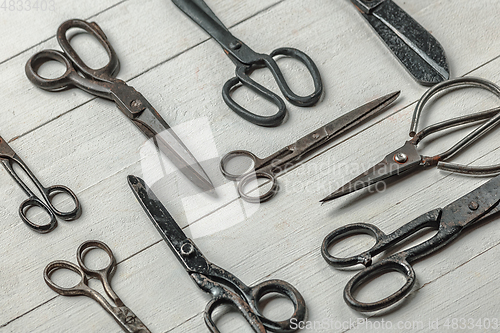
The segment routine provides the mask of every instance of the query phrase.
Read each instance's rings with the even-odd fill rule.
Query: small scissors
[[[215,265],[207,260],[196,246],[192,240],[187,237],[149,187],[140,178],[133,176],[128,176],[128,182],[137,199],[158,231],[174,253],[187,272],[199,288],[212,295],[211,301],[207,304],[204,315],[205,323],[211,332],[218,333],[218,329],[212,318],[215,310],[222,305],[234,305],[256,333],[264,333],[268,330],[274,332],[293,332],[293,320],[301,321],[305,320],[306,310],[305,301],[299,292],[287,282],[279,280],[268,280],[252,287],[247,286],[231,273]],[[265,318],[259,309],[259,302],[266,295],[272,293],[278,293],[290,299],[294,306],[294,312],[290,319],[278,322]]]
[[[56,92],[73,87],[77,87],[93,95],[114,101],[119,109],[128,117],[147,138],[152,139],[154,143],[174,164],[188,179],[204,191],[213,191],[214,187],[205,172],[191,153],[161,116],[145,98],[132,87],[127,85],[124,81],[114,78],[120,67],[119,60],[115,52],[101,28],[94,22],[90,23],[82,20],[73,19],[64,22],[59,27],[57,33],[57,40],[64,53],[56,50],[44,50],[37,53],[30,58],[25,67],[27,77],[34,85],[44,90]],[[93,69],[88,67],[79,56],[71,45],[66,34],[71,28],[81,28],[97,39],[107,52],[109,59],[108,64],[99,69]],[[38,69],[45,63],[52,60],[65,64],[66,71],[61,77],[53,79],[42,78],[38,73]]]
[[[219,43],[224,51],[236,66],[235,77],[227,81],[223,87],[222,94],[225,103],[236,113],[244,119],[257,125],[271,127],[281,125],[286,115],[286,106],[282,99],[268,89],[251,79],[249,75],[256,69],[267,67],[271,72],[285,98],[294,105],[301,107],[313,106],[319,99],[323,91],[323,87],[319,71],[310,57],[301,51],[293,48],[278,48],[269,55],[256,53],[240,40],[233,36],[203,0],[171,0],[178,7]],[[279,67],[273,57],[281,55],[291,57],[303,63],[311,74],[315,88],[314,92],[307,96],[298,96],[290,89]],[[247,110],[238,104],[231,96],[233,89],[240,83],[274,104],[278,107],[278,112],[271,116],[260,116]]]
[[[130,309],[124,304],[111,287],[110,281],[116,269],[116,260],[110,248],[104,242],[93,240],[84,242],[80,245],[77,251],[77,256],[78,266],[70,262],[62,260],[54,261],[47,265],[44,271],[44,279],[47,285],[53,290],[63,296],[85,296],[93,299],[97,302],[110,314],[125,332],[134,333],[149,333],[150,331]],[[99,249],[103,250],[108,254],[110,261],[106,267],[102,269],[96,270],[88,268],[83,261],[85,256],[91,249]],[[58,270],[69,270],[81,275],[81,280],[78,284],[70,288],[61,287],[52,281],[51,274]],[[89,287],[88,282],[92,277],[100,280],[107,295],[112,299],[116,306],[112,306],[100,293]]]
[[[325,198],[321,202],[329,201],[393,177],[435,165],[441,169],[457,173],[480,174],[492,174],[500,172],[500,165],[481,167],[467,166],[444,162],[460,151],[464,149],[500,123],[500,108],[480,112],[470,115],[454,118],[429,126],[417,133],[417,128],[421,112],[428,101],[434,96],[442,91],[455,89],[459,87],[475,87],[487,90],[500,97],[500,87],[490,81],[473,77],[466,77],[441,82],[427,91],[418,102],[413,115],[410,133],[410,138],[402,147],[387,155],[382,161],[349,182]],[[449,128],[479,121],[488,120],[445,152],[432,156],[423,156],[418,153],[417,146],[420,141],[429,135]]]
[[[358,311],[376,311],[390,306],[403,299],[411,290],[416,280],[415,273],[411,265],[415,261],[425,257],[440,249],[455,239],[464,229],[481,221],[500,210],[500,175],[491,180],[443,208],[439,208],[426,213],[406,224],[390,234],[386,234],[374,225],[362,223],[350,224],[339,228],[328,235],[324,240],[321,247],[321,251],[324,258],[329,264],[335,267],[348,267],[361,264],[366,267],[355,275],[347,284],[344,290],[344,299],[349,306]],[[352,295],[363,284],[389,271],[396,271],[406,276],[406,282],[401,288],[391,295],[381,300],[369,303],[360,302]],[[376,240],[375,245],[369,250],[358,255],[347,258],[338,258],[331,255],[328,250],[330,246],[342,239],[354,234],[367,234],[373,236]],[[437,230],[436,234],[431,238],[417,245],[384,258],[372,265],[372,257],[396,247],[404,240],[407,240],[424,228],[431,228]]]
[[[28,167],[3,138],[0,137],[0,161],[4,167],[28,196],[28,199],[22,202],[19,208],[19,214],[22,220],[31,228],[35,231],[41,233],[48,233],[57,227],[57,223],[56,216],[64,220],[69,221],[77,219],[81,214],[81,207],[77,198],[73,191],[66,186],[58,185],[47,187],[42,186],[38,179],[34,175]],[[75,206],[73,210],[67,212],[59,211],[52,203],[52,199],[58,194],[66,194],[70,196]],[[27,213],[32,207],[38,207],[45,211],[50,216],[50,221],[48,224],[40,225],[28,220]],[[13,163],[19,165],[34,184],[40,192],[44,201],[38,198],[16,173],[13,167]]]
[[[318,148],[336,138],[345,132],[384,110],[398,98],[400,92],[394,92],[370,102],[344,115],[321,127],[290,145],[283,148],[277,152],[263,159],[259,158],[249,151],[243,150],[237,150],[229,152],[221,159],[220,166],[220,170],[227,179],[236,181],[239,180],[237,188],[241,198],[248,202],[257,203],[266,201],[270,199],[276,194],[279,189],[276,178],[278,174],[283,172],[298,163]],[[258,196],[250,196],[245,191],[245,187],[251,182],[256,180],[256,178],[269,179],[273,184],[268,191]],[[253,167],[248,171],[242,174],[233,174],[227,171],[229,161],[237,157],[242,157],[249,159],[253,162]]]

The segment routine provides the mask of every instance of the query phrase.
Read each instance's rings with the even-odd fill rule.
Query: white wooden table
[[[327,332],[365,331],[371,332],[399,331],[428,332],[438,324],[441,331],[492,331],[500,319],[499,273],[500,233],[496,219],[468,231],[447,248],[415,264],[418,281],[412,293],[398,307],[375,314],[361,314],[350,309],[342,300],[343,287],[355,272],[332,269],[321,257],[319,247],[324,237],[335,228],[353,222],[374,223],[387,233],[425,212],[445,205],[490,179],[451,175],[433,168],[391,184],[382,194],[362,191],[321,206],[318,201],[406,141],[414,103],[426,91],[409,77],[348,0],[207,0],[208,4],[233,33],[258,52],[269,52],[279,46],[297,47],[312,57],[321,71],[326,93],[315,107],[303,109],[287,104],[290,118],[279,128],[262,128],[248,123],[231,112],[221,99],[221,87],[235,69],[216,43],[167,0],[53,0],[44,11],[17,7],[0,9],[0,94],[3,102],[0,132],[45,185],[64,184],[77,192],[84,210],[81,218],[73,222],[60,221],[57,230],[42,236],[25,227],[16,212],[25,195],[4,169],[0,167],[0,257],[0,332],[122,332],[116,323],[98,304],[87,298],[61,297],[47,287],[41,273],[50,260],[62,259],[74,261],[77,247],[84,241],[95,238],[109,244],[119,263],[112,285],[120,297],[153,332],[206,332],[202,314],[209,297],[195,286],[143,212],[127,185],[126,176],[133,173],[146,179],[180,225],[192,237],[208,259],[226,269],[250,285],[271,278],[284,279],[295,286],[306,299],[309,321],[330,325],[311,327],[302,331]],[[73,89],[58,93],[45,92],[33,86],[24,75],[24,63],[37,51],[58,46],[54,35],[59,24],[72,17],[96,21],[106,33],[122,62],[119,77],[138,89],[177,130],[206,169],[218,189],[218,199],[200,194],[164,161],[162,167],[139,131],[120,113],[113,103]],[[216,167],[221,156],[232,149],[246,149],[264,157],[335,118],[375,98],[396,90],[403,92],[396,104],[382,115],[331,144],[306,163],[280,177],[281,192],[267,204],[252,205],[239,200],[233,183],[224,179]],[[500,84],[499,2],[495,0],[395,0],[436,37],[446,49],[452,76],[476,75]],[[499,105],[495,98],[475,88],[451,93],[426,109],[422,125]],[[455,161],[480,165],[499,163],[499,130],[495,130],[458,156]],[[360,297],[369,301],[383,295],[384,287],[395,288],[401,284],[400,276],[390,274],[361,292]],[[297,92],[307,94],[313,83],[301,84],[307,73],[293,61],[280,61]],[[421,145],[424,153],[439,153],[460,138],[464,131],[459,131]],[[248,326],[233,312],[218,321],[224,332],[249,332]],[[285,318],[291,308],[281,299],[273,299],[263,310],[274,319]],[[273,109],[243,89],[238,89],[235,97],[265,114]],[[368,245],[371,239],[360,237],[340,248],[340,254]],[[91,64],[99,64],[100,59],[90,46],[82,48]],[[269,73],[258,73],[255,77],[277,90]],[[460,329],[462,320],[474,322],[473,328]],[[89,42],[79,37],[82,46]]]

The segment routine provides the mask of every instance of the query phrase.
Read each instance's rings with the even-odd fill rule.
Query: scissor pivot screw
[[[480,205],[476,202],[472,201],[473,202],[470,202],[468,206],[470,210],[477,210],[479,206]]]
[[[190,243],[186,243],[182,245],[180,250],[182,255],[187,257],[193,254],[194,252],[194,248],[192,244]]]
[[[130,104],[131,107],[135,109],[141,110],[141,111],[145,109],[144,105],[143,105],[141,100],[137,99],[135,100],[133,100]]]
[[[233,50],[237,50],[237,49],[241,48],[242,45],[241,42],[237,41],[235,42],[231,42],[229,45],[229,47]]]
[[[394,160],[398,163],[404,163],[408,161],[408,156],[406,154],[402,153],[398,153],[394,155]]]

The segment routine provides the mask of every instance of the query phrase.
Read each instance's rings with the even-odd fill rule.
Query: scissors
[[[348,267],[361,264],[366,267],[355,275],[347,284],[344,290],[344,299],[349,306],[358,311],[376,311],[390,306],[403,299],[411,290],[416,280],[415,273],[411,265],[415,261],[425,257],[440,249],[452,241],[466,228],[482,221],[487,217],[499,211],[500,193],[500,175],[491,180],[443,208],[435,209],[418,217],[390,234],[386,234],[372,224],[359,223],[351,224],[341,227],[329,234],[322,243],[321,250],[324,259],[331,265],[335,267]],[[396,271],[406,276],[406,283],[398,290],[391,295],[381,300],[369,303],[359,302],[353,295],[361,285],[389,271]],[[357,234],[367,234],[373,236],[376,240],[375,245],[369,250],[358,255],[347,258],[339,258],[332,256],[327,249],[336,242],[349,236]],[[419,231],[425,228],[431,228],[437,230],[436,234],[431,238],[417,245],[384,258],[372,265],[372,258],[383,252],[396,247],[404,240],[408,240]]]
[[[187,237],[149,187],[138,177],[130,175],[128,179],[129,184],[137,199],[158,231],[189,275],[198,287],[212,296],[211,301],[207,304],[204,314],[205,323],[211,332],[219,333],[213,318],[213,312],[222,305],[234,305],[250,325],[254,332],[263,333],[267,331],[278,332],[292,332],[296,330],[293,326],[293,319],[299,322],[304,320],[306,313],[305,301],[299,292],[287,282],[279,280],[269,280],[251,287],[246,285],[231,273],[217,266],[206,259],[191,239]],[[263,316],[259,308],[260,300],[266,295],[271,293],[278,293],[290,299],[294,306],[294,312],[290,319],[282,321],[273,321]]]
[[[114,101],[119,109],[128,117],[147,138],[152,139],[154,143],[174,164],[188,179],[204,191],[213,191],[214,187],[205,172],[191,153],[161,116],[143,96],[132,87],[127,85],[124,81],[114,78],[120,67],[119,60],[115,52],[101,28],[94,22],[90,23],[82,20],[73,19],[64,22],[59,27],[57,33],[57,40],[63,52],[55,50],[44,50],[33,55],[27,63],[25,68],[27,77],[35,86],[48,91],[60,91],[72,87],[77,87],[93,95]],[[93,69],[88,67],[72,47],[66,35],[71,28],[81,28],[97,39],[107,52],[109,59],[108,64],[99,69]],[[38,69],[45,63],[52,60],[62,63],[66,68],[65,73],[58,78],[52,79],[43,78],[38,73]]]
[[[77,257],[78,265],[62,260],[54,261],[48,264],[44,271],[44,279],[47,285],[53,290],[59,294],[65,296],[85,296],[93,299],[101,305],[115,320],[125,332],[134,333],[150,333],[149,329],[145,326],[135,314],[124,304],[111,287],[110,281],[116,270],[116,260],[111,250],[105,243],[95,240],[91,240],[85,242],[80,245],[77,251]],[[105,251],[108,255],[110,259],[108,265],[104,268],[96,270],[88,268],[84,263],[84,259],[87,253],[93,249],[100,249]],[[78,284],[70,288],[61,287],[52,281],[51,276],[56,270],[69,270],[81,275],[81,280]],[[95,290],[89,287],[88,280],[94,278],[100,280],[106,293],[113,301],[116,306],[112,306],[102,295]]]
[[[69,221],[77,219],[81,214],[81,207],[78,199],[72,190],[65,186],[59,185],[44,187],[23,161],[1,136],[0,139],[0,160],[5,169],[18,184],[28,196],[28,199],[22,202],[19,208],[19,214],[21,218],[30,228],[39,233],[48,233],[57,227],[57,223],[56,216],[64,220]],[[58,194],[67,194],[72,200],[75,206],[73,210],[64,212],[57,209],[52,203],[53,198]],[[38,207],[48,214],[51,221],[47,224],[40,225],[29,220],[27,213],[32,207]],[[42,195],[43,201],[35,195],[27,185],[21,179],[13,168],[13,162],[20,166]]]
[[[261,159],[250,152],[245,150],[237,150],[229,152],[221,159],[220,166],[220,170],[227,179],[236,181],[239,180],[237,188],[241,198],[248,202],[255,203],[264,202],[272,198],[278,192],[279,188],[276,177],[281,173],[295,165],[323,145],[338,137],[345,132],[384,110],[398,98],[400,92],[397,91],[372,101],[340,117],[321,127],[288,146],[265,158]],[[245,187],[258,178],[270,180],[272,184],[267,192],[253,197],[245,192]],[[249,159],[253,162],[253,167],[245,173],[239,174],[234,174],[228,171],[229,162],[237,157]]]
[[[476,140],[499,124],[500,120],[500,108],[493,109],[447,120],[427,127],[416,133],[420,116],[425,105],[436,95],[444,91],[451,90],[461,87],[474,87],[484,89],[500,97],[500,87],[489,81],[480,78],[470,77],[464,77],[441,82],[427,91],[419,101],[414,111],[410,132],[410,139],[400,148],[389,154],[380,162],[352,180],[325,198],[320,202],[326,202],[397,176],[431,166],[435,166],[446,171],[468,174],[492,174],[500,172],[500,165],[476,167],[444,162],[467,147]],[[423,156],[418,153],[417,146],[421,140],[431,134],[457,126],[485,120],[485,122],[445,152],[432,156]]]
[[[250,74],[256,69],[267,67],[275,78],[277,84],[285,98],[294,105],[301,107],[311,106],[317,103],[323,91],[323,87],[319,71],[312,59],[302,51],[292,48],[278,48],[269,54],[271,55],[256,53],[240,40],[233,36],[203,0],[171,0],[178,7],[220,44],[224,51],[236,66],[235,77],[227,81],[223,87],[222,94],[225,103],[237,114],[244,119],[256,125],[271,127],[281,125],[286,115],[286,106],[282,99],[277,95],[250,78]],[[307,96],[298,96],[290,89],[279,67],[273,57],[276,56],[287,56],[295,59],[303,63],[311,74],[315,89],[313,93]],[[269,101],[278,107],[278,112],[271,116],[261,116],[251,112],[240,105],[231,97],[231,92],[240,84],[247,87],[257,94]]]
[[[424,28],[402,9],[391,0],[351,0],[386,45],[418,83],[425,86],[431,86],[444,80],[448,80],[450,76],[447,61],[443,48],[437,40]]]

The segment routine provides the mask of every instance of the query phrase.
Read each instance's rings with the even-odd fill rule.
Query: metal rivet
[[[315,133],[312,135],[313,139],[317,139],[321,136],[317,133]]]
[[[479,206],[480,205],[476,202],[472,201],[473,202],[470,202],[468,206],[470,210],[477,210]]]
[[[231,42],[229,45],[229,47],[233,50],[237,50],[237,49],[241,48],[242,45],[241,42],[237,41],[235,42]]]
[[[130,103],[131,107],[139,109],[143,107],[142,102],[141,100],[137,99],[135,100],[134,100]]]
[[[404,163],[408,161],[408,156],[405,154],[400,152],[394,155],[394,160],[399,163]]]
[[[182,255],[185,256],[189,256],[194,253],[194,248],[192,244],[190,243],[186,243],[182,245],[180,250]]]

